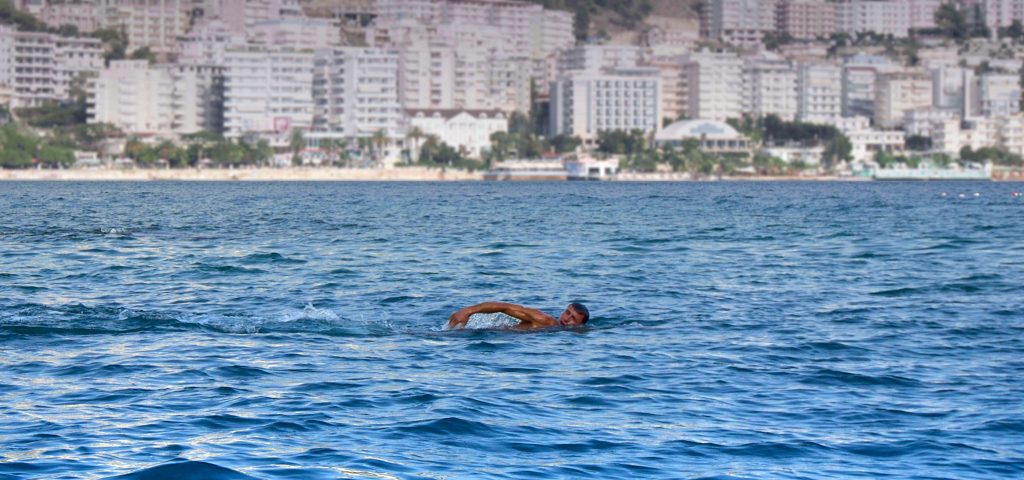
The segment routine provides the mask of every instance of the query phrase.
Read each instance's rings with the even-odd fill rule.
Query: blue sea
[[[1024,198],[1012,196],[1024,186],[1011,183],[157,183],[0,183],[0,479],[244,479],[867,478],[1023,478],[1024,468]],[[594,318],[583,330],[507,331],[511,319],[495,314],[475,317],[466,331],[445,331],[446,317],[460,307],[492,299],[527,304],[556,315],[572,300],[586,303]]]

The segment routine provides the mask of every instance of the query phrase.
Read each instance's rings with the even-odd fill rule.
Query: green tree
[[[377,165],[381,166],[383,161],[385,148],[389,142],[389,138],[385,130],[381,129],[375,132],[371,138],[374,154],[374,160]]]
[[[148,46],[137,49],[133,52],[130,57],[133,60],[147,60],[151,64],[155,64],[157,60],[156,56],[151,50]]]
[[[567,153],[575,151],[582,143],[582,141],[579,137],[562,134],[553,137],[549,139],[549,145],[558,153]]]
[[[589,36],[590,22],[590,12],[588,6],[581,4],[575,10],[573,22],[573,29],[574,35],[577,41],[580,42],[586,41]]]
[[[307,143],[302,130],[295,128],[291,130],[289,141],[289,146],[293,152],[292,161],[293,165],[298,165],[301,161],[300,153],[307,148]]]
[[[955,3],[949,2],[941,5],[935,12],[935,22],[937,26],[947,37],[952,38],[959,43],[967,41],[971,35],[971,30],[965,14],[959,9]]]
[[[837,133],[827,145],[823,153],[823,158],[824,166],[828,169],[834,168],[839,162],[848,162],[852,160],[852,145],[848,138],[843,133]]]
[[[915,151],[926,151],[932,148],[932,140],[930,137],[919,135],[911,135],[906,137],[905,141],[905,145],[908,150]]]

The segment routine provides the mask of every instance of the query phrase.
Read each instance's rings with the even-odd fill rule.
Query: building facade
[[[778,29],[796,39],[809,40],[828,37],[836,31],[836,18],[835,3],[819,0],[781,0],[778,4]]]
[[[347,138],[370,137],[382,131],[393,139],[399,137],[403,115],[399,99],[397,78],[399,55],[397,51],[389,49],[357,47],[344,47],[317,51],[313,75],[314,127],[315,131],[335,133]]]
[[[836,65],[824,63],[810,63],[799,66],[798,85],[798,117],[800,121],[811,123],[829,123],[842,116],[842,68]]]
[[[906,112],[921,108],[927,108],[932,105],[933,95],[931,78],[923,73],[915,72],[899,72],[879,75],[876,81],[874,120],[876,126],[885,129],[899,128],[903,126]]]
[[[406,112],[409,128],[419,129],[423,134],[436,136],[439,140],[461,152],[470,158],[480,158],[482,154],[490,149],[491,143],[491,135],[497,132],[508,132],[508,118],[506,113],[499,110],[485,111],[461,110],[428,110],[411,110]]]
[[[577,136],[586,142],[592,143],[600,132],[615,130],[625,131],[638,130],[648,133],[659,131],[662,117],[661,104],[661,73],[655,68],[635,68],[630,69],[606,70],[602,72],[571,72],[554,83],[551,87],[550,101],[551,119],[550,131],[554,135],[566,135]]]
[[[238,138],[248,134],[282,136],[295,129],[308,130],[313,124],[313,78],[314,56],[313,51],[303,50],[281,49],[259,46],[247,46],[231,49],[225,52],[224,77],[224,136],[230,138]]]
[[[724,121],[731,118],[740,118],[747,111],[745,100],[749,89],[746,81],[744,60],[737,55],[726,53],[699,52],[688,56],[684,62],[684,69],[688,91],[687,105],[688,109],[688,118]]]

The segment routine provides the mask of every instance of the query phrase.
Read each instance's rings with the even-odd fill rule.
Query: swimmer
[[[487,302],[463,308],[453,313],[449,318],[448,329],[464,328],[468,322],[471,315],[479,313],[501,313],[520,320],[520,323],[513,328],[519,330],[529,330],[561,326],[578,326],[586,324],[590,318],[589,309],[580,303],[570,303],[557,319],[545,313],[535,309],[515,304],[499,302]]]

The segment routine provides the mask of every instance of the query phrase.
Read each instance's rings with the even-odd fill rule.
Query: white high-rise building
[[[898,38],[903,38],[908,36],[911,25],[911,12],[910,1],[904,0],[895,1],[881,0],[844,0],[836,4],[836,28],[838,32],[843,32],[853,35],[863,32],[872,32],[882,35],[891,35]]]
[[[684,67],[684,56],[671,56],[660,58],[650,59],[644,62],[643,66],[656,68],[661,72],[662,86],[661,100],[663,119],[674,121],[688,115],[688,97],[689,93],[688,81]]]
[[[317,49],[330,48],[341,44],[341,32],[339,27],[327,19],[296,17],[291,18],[283,18],[256,22],[247,28],[247,35],[250,43],[299,49]]]
[[[102,43],[98,39],[82,37],[66,37],[40,32],[21,32],[0,24],[0,85],[6,85],[12,92],[12,107],[26,107],[39,106],[49,102],[67,100],[71,94],[73,86],[88,90],[89,83],[102,67]]]
[[[800,66],[798,80],[798,117],[800,121],[811,123],[832,123],[842,115],[842,69],[837,65],[822,63],[808,63]]]
[[[398,73],[399,53],[392,49],[353,47],[344,47],[318,51],[315,58],[313,95],[315,100],[314,123],[316,131],[335,133],[348,138],[369,137],[382,131],[392,138],[398,137],[402,119],[402,111],[398,94]]]
[[[923,73],[913,72],[899,72],[879,75],[876,81],[875,107],[874,112],[875,125],[880,128],[898,128],[902,126],[905,120],[907,111],[931,107],[933,99],[933,94],[931,78]]]
[[[593,142],[600,132],[616,130],[625,131],[640,130],[646,133],[659,131],[662,117],[661,104],[661,83],[660,72],[654,68],[634,68],[630,69],[611,69],[600,72],[576,71],[568,73],[553,84],[550,89],[551,120],[550,131],[552,135],[568,135],[580,137],[586,142]]]
[[[185,64],[208,65],[216,65],[223,66],[225,62],[225,52],[230,49],[244,46],[246,42],[245,36],[232,30],[221,20],[215,18],[197,23],[187,34],[179,38],[177,47],[178,51],[178,62]]]
[[[73,25],[82,33],[92,32],[103,27],[104,23],[104,14],[98,0],[86,1],[71,3],[49,4],[42,8],[37,15],[39,20],[53,27],[58,27],[68,25]]]
[[[842,71],[842,115],[849,117],[856,116],[873,117],[874,112],[875,90],[876,78],[879,73],[886,73],[896,70],[899,66],[886,57],[860,54],[845,58]]]
[[[1024,22],[1024,0],[963,0],[966,8],[964,10],[973,17],[980,13],[985,24],[992,32],[996,32],[1000,28],[1008,27],[1012,25],[1014,21],[1019,21]],[[977,17],[971,20],[978,21]]]
[[[495,29],[504,41],[506,48],[517,56],[526,56],[532,63],[531,74],[532,78],[544,78],[545,64],[548,58],[562,49],[571,47],[575,42],[573,31],[573,15],[569,12],[545,9],[535,3],[518,0],[377,0],[378,24],[389,25],[406,21],[413,21],[432,26],[460,26],[473,29]]]
[[[221,124],[221,73],[218,67],[206,67],[173,64],[151,65],[145,60],[115,60],[97,76],[88,112],[90,123],[109,123],[130,134],[166,137],[203,131],[218,132]]]
[[[820,37],[828,37],[836,31],[836,22],[835,3],[824,0],[780,0],[778,7],[778,14],[779,30],[797,39],[816,39]]]
[[[633,68],[639,65],[643,57],[643,49],[637,46],[619,45],[581,45],[561,51],[558,58],[558,68],[561,75],[570,71],[598,71],[608,68]]]
[[[172,134],[174,115],[172,102],[173,96],[173,79],[169,70],[162,68],[151,68],[147,60],[122,60],[110,62],[110,66],[99,73],[89,112],[89,123],[109,123],[130,134],[138,134],[166,136]]]
[[[530,59],[511,49],[499,31],[491,27],[472,27],[464,25],[427,25],[409,21],[371,28],[367,34],[370,45],[397,49],[400,53],[398,74],[399,96],[404,109],[451,109],[521,111],[529,110],[532,63]]]
[[[941,5],[948,2],[948,0],[909,0],[910,29],[927,29],[936,28],[935,15]]]
[[[304,12],[298,0],[206,0],[204,19],[218,18],[224,22],[230,29],[239,34],[248,35],[252,27],[261,22],[285,19],[305,18]]]
[[[782,58],[752,58],[747,60],[746,71],[749,87],[749,111],[756,119],[769,115],[775,115],[784,120],[791,121],[796,119],[798,111],[798,75],[797,70],[791,62]]]
[[[104,17],[103,23],[105,28],[122,29],[127,35],[130,51],[147,47],[155,54],[172,54],[177,50],[177,38],[186,33],[189,27],[192,2],[188,0],[102,0]]]
[[[224,133],[226,137],[237,138],[247,134],[282,135],[295,129],[308,130],[313,122],[313,80],[314,56],[312,51],[256,46],[229,49],[225,54],[224,87]]]
[[[944,109],[956,109],[962,117],[966,115],[971,115],[970,109],[971,99],[976,81],[974,71],[970,69],[951,66],[936,67],[930,71],[933,85],[933,106]]]
[[[688,56],[684,62],[684,68],[688,90],[688,117],[692,119],[700,119],[724,121],[731,118],[741,118],[747,110],[745,102],[749,88],[744,72],[744,61],[739,56],[729,53],[698,52]]]
[[[729,43],[740,45],[756,45],[761,43],[765,34],[778,31],[777,14],[777,0],[704,0],[701,11],[701,32],[704,37],[717,39]]]
[[[1021,95],[1020,76],[1016,74],[996,73],[986,73],[978,77],[978,99],[980,114],[987,117],[996,116],[1012,116],[1021,112]]]

